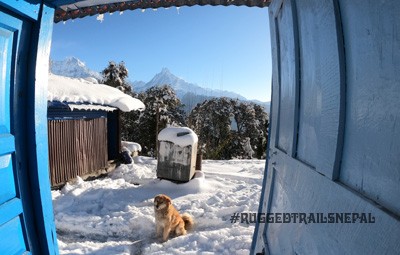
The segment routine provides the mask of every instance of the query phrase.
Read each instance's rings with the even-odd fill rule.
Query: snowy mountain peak
[[[189,112],[197,103],[200,103],[208,99],[216,97],[227,97],[247,101],[247,99],[240,95],[234,92],[223,90],[205,88],[201,87],[196,84],[188,82],[183,79],[178,77],[171,72],[168,68],[162,68],[162,70],[158,73],[148,82],[139,81],[135,81],[132,83],[134,91],[138,92],[142,92],[154,86],[170,85],[175,91],[178,97],[181,99],[185,106],[185,111]],[[261,102],[256,103],[263,105],[269,112],[269,103]]]
[[[164,69],[163,67],[160,73],[165,74],[165,75],[172,74],[168,68],[164,67]]]
[[[178,97],[182,97],[184,95],[188,93],[192,93],[196,95],[203,95],[211,97],[220,97],[222,96],[234,98],[238,98],[245,101],[245,98],[237,93],[226,91],[209,89],[201,87],[199,85],[185,81],[185,80],[175,75],[167,68],[163,68],[160,72],[155,75],[149,82],[145,83],[137,81],[133,83],[135,90],[139,92],[144,91],[149,88],[154,86],[169,85],[176,91]]]
[[[65,59],[65,63],[69,64],[70,65],[76,65],[81,67],[85,67],[85,63],[78,59],[79,58],[73,57],[68,57]]]
[[[179,97],[183,95],[188,91],[193,91],[193,87],[198,88],[196,87],[201,88],[196,85],[192,84],[191,84],[180,78],[171,73],[168,68],[163,68],[160,72],[155,75],[151,80],[143,85],[143,84],[138,85],[134,83],[134,90],[138,91],[139,92],[144,91],[149,88],[155,86],[170,85],[176,92]]]
[[[155,75],[149,83],[153,85],[163,85],[167,84],[170,85],[175,88],[175,83],[185,83],[187,82],[171,73],[171,71],[167,68],[164,67],[161,71]]]
[[[97,79],[98,81],[102,79],[102,76],[97,72],[91,70],[87,67],[86,66],[84,62],[75,57],[69,57],[62,60],[51,60],[50,63],[50,72],[57,75],[69,77],[74,78],[87,78],[89,77]]]

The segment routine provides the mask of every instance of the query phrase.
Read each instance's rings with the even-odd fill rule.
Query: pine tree
[[[157,146],[157,139],[159,131],[160,131],[168,125],[177,126],[185,126],[185,114],[183,110],[183,105],[172,88],[166,84],[162,86],[158,86],[152,87],[138,95],[138,98],[146,105],[146,110],[140,113],[133,113],[132,119],[136,119],[135,123],[131,125],[127,133],[130,139],[139,143],[142,145],[142,153],[156,156],[158,151]]]
[[[117,64],[113,61],[109,61],[109,62],[108,66],[101,72],[103,79],[102,83],[111,86],[115,88],[117,88],[127,94],[132,94],[132,88],[128,83],[126,79],[128,76],[128,70],[126,67],[124,62],[122,61],[118,64]]]
[[[207,100],[201,104],[199,104],[194,108],[189,116],[189,125],[199,137],[199,145],[206,158],[215,159],[230,159],[231,157],[229,147],[232,141],[233,137],[231,130],[232,104],[230,99],[226,98],[217,98],[213,99]]]
[[[261,159],[264,155],[264,151],[266,147],[267,136],[268,116],[261,106],[253,103],[225,98],[215,98],[197,105],[191,112],[189,116],[189,126],[199,135],[199,147],[206,158],[215,159],[248,158],[256,157]]]
[[[255,147],[256,157],[259,158],[264,158],[266,157],[266,153],[268,137],[269,117],[267,113],[265,111],[264,107],[254,103],[253,107],[254,107],[257,130],[258,131],[255,142]]]

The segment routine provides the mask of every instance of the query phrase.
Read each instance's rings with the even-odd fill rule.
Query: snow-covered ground
[[[265,161],[261,160],[239,160],[219,161],[203,160],[202,172],[196,172],[196,178],[185,184],[177,184],[156,178],[156,160],[149,158],[139,157],[134,164],[120,166],[106,178],[83,182],[80,178],[75,184],[68,184],[61,190],[52,192],[59,246],[61,254],[217,254],[248,254],[255,225],[232,224],[229,219],[234,212],[257,212]],[[193,216],[196,224],[194,229],[185,236],[170,238],[165,244],[155,237],[155,229],[153,205],[154,196],[161,193],[169,195],[173,200],[173,204],[181,213],[186,212]]]

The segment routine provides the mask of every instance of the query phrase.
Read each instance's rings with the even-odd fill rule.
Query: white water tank
[[[196,160],[198,137],[192,130],[186,127],[167,127],[158,134],[158,143],[159,147],[158,152],[157,175],[158,178],[168,179],[179,182],[188,182],[193,176],[195,172]]]

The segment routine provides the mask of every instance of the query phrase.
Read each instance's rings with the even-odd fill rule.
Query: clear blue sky
[[[96,16],[55,24],[54,29],[51,56],[53,60],[60,60],[70,56],[74,56],[85,62],[90,69],[100,71],[105,68],[109,60],[124,61],[129,71],[129,80],[141,80],[147,82],[164,67],[170,68],[171,72],[189,82],[196,83],[203,87],[228,90],[236,92],[250,99],[256,99],[264,101],[270,101],[271,66],[269,24],[267,8],[194,6],[177,8],[173,7],[167,9],[126,11],[121,15],[117,12],[111,15],[105,13],[103,22],[96,20]]]

